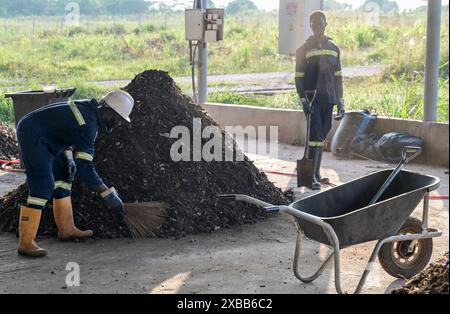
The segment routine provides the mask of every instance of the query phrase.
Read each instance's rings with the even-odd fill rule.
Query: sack
[[[423,148],[424,141],[420,138],[413,136],[394,132],[383,135],[385,136],[381,137],[376,146],[377,151],[382,157],[386,162],[396,163],[400,161],[402,155],[402,151],[404,147],[408,146],[412,146],[419,147]]]
[[[362,135],[355,138],[352,143],[352,152],[355,157],[366,158],[374,160],[382,160],[383,158],[379,153],[377,149],[377,145],[381,137],[376,134],[372,133],[366,135]]]

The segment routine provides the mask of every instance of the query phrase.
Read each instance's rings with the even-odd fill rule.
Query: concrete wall
[[[218,104],[207,103],[203,106],[210,115],[214,119],[222,126],[279,126],[279,141],[283,143],[297,145],[304,145],[305,141],[306,133],[305,117],[303,112],[299,110],[278,109],[236,105]],[[378,134],[384,134],[390,132],[398,132],[408,134],[422,138],[425,142],[424,152],[417,162],[449,167],[449,124],[443,123],[435,123],[379,117],[374,126],[374,132]],[[330,133],[328,140],[331,141],[338,127],[338,122],[333,121],[333,129]]]

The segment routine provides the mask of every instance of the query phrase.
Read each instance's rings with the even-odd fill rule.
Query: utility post
[[[197,77],[198,91],[198,97],[197,102],[201,105],[206,103],[208,99],[208,83],[207,79],[208,71],[208,43],[204,40],[199,42],[198,51],[197,72],[198,78]],[[208,5],[208,0],[197,0],[197,8],[200,9],[206,10]]]
[[[439,76],[440,52],[441,19],[441,0],[428,0],[427,34],[426,43],[426,60],[425,83],[424,108],[424,121],[431,122],[437,122],[437,116]]]
[[[224,37],[224,9],[210,8],[207,7],[208,0],[194,0],[193,9],[186,9],[185,14],[185,37],[189,42],[192,79],[193,94],[197,103],[201,105],[207,102],[208,94],[208,85],[207,81],[208,69],[208,43],[222,41]]]

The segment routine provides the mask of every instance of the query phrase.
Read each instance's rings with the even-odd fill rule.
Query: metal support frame
[[[427,34],[426,45],[426,60],[425,83],[424,106],[424,121],[437,122],[438,87],[439,81],[440,46],[442,0],[428,0]]]
[[[429,212],[429,206],[430,196],[430,192],[427,192],[424,197],[423,204],[423,212],[422,225],[424,230],[427,230],[429,226],[429,218],[428,220]]]
[[[310,277],[303,277],[299,272],[299,263],[301,252],[301,245],[303,236],[303,232],[299,230],[299,232],[294,259],[294,265],[293,267],[295,276],[304,283],[310,283],[317,279],[323,272],[334,257],[335,273],[335,283],[336,291],[340,294],[348,294],[342,288],[341,282],[340,263],[340,249],[338,246],[338,238],[332,239],[335,241],[332,247],[333,251],[322,264],[316,273]],[[437,231],[433,232],[426,231],[421,234],[414,234],[394,236],[379,241],[373,250],[371,256],[356,288],[354,294],[360,294],[371,271],[374,263],[383,245],[388,243],[404,241],[410,241],[438,237],[442,236],[442,232]]]
[[[332,227],[321,219],[317,217],[309,215],[289,206],[279,206],[280,212],[285,212],[296,217],[316,224],[322,228],[327,237],[333,251],[330,255],[320,267],[318,271],[312,276],[308,278],[305,278],[300,275],[298,269],[298,262],[300,258],[301,243],[303,235],[303,231],[299,228],[299,237],[297,240],[297,245],[294,260],[294,274],[302,281],[308,283],[318,278],[322,273],[331,260],[334,256],[335,285],[336,289],[339,294],[346,294],[342,288],[341,282],[340,247],[338,238]],[[370,259],[361,277],[354,294],[359,294],[362,290],[379,252],[384,244],[388,243],[404,241],[411,241],[429,238],[433,238],[442,236],[442,232],[438,231],[429,231],[425,228],[423,234],[413,234],[392,236],[379,241],[372,252]],[[425,221],[428,221],[428,207],[424,209],[424,217],[427,216]],[[429,192],[423,200],[429,199]]]
[[[317,279],[321,275],[328,265],[332,260],[333,255],[334,257],[334,252],[332,252],[321,266],[316,273],[309,277],[304,277],[300,274],[299,269],[299,262],[301,251],[301,246],[304,235],[303,231],[300,228],[299,230],[296,245],[294,260],[293,270],[296,277],[301,281],[305,283],[310,283]]]
[[[340,247],[339,240],[332,226],[327,223],[320,218],[303,212],[290,206],[276,206],[245,195],[223,195],[219,197],[223,200],[243,201],[263,208],[268,212],[277,212],[286,213],[300,219],[308,221],[321,227],[327,237],[333,251],[314,274],[309,277],[302,276],[299,271],[299,263],[301,252],[301,246],[304,233],[300,226],[298,226],[298,235],[294,259],[293,271],[296,277],[303,282],[310,283],[317,279],[323,272],[331,261],[334,259],[335,284],[336,290],[339,294],[346,294],[341,285],[341,278]],[[428,230],[429,196],[429,192],[427,192],[424,198],[424,207],[423,216],[424,228],[422,234],[412,234],[392,236],[379,241],[372,252],[371,256],[354,293],[359,294],[362,290],[371,271],[374,263],[383,245],[388,243],[406,241],[416,241],[422,239],[440,237],[443,233],[440,231]]]
[[[197,97],[197,102],[201,105],[206,103],[208,99],[208,83],[207,79],[208,71],[208,44],[205,42],[198,42],[198,49],[197,72],[197,90],[198,88]],[[208,0],[196,0],[196,7],[199,9],[208,9]]]

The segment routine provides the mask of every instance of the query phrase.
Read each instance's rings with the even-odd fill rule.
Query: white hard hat
[[[103,100],[109,107],[115,111],[128,122],[132,122],[129,117],[133,109],[134,105],[134,100],[132,96],[128,93],[124,91],[120,90],[115,91],[111,92],[104,96]]]

